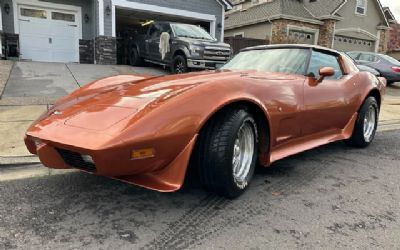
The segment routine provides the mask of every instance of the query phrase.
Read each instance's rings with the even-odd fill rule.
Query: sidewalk
[[[47,106],[38,106],[0,106],[0,165],[22,164],[40,162],[37,158],[29,153],[26,148],[23,140],[25,132],[30,125],[35,120],[47,109]]]

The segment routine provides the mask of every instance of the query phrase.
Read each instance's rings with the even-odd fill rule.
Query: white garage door
[[[369,40],[361,39],[345,36],[335,35],[334,42],[334,49],[341,51],[347,52],[350,51],[363,51],[374,52],[375,48],[375,41]]]
[[[80,32],[78,22],[77,13],[65,11],[48,9],[39,7],[23,6],[19,6],[19,25],[20,41],[21,59],[48,62],[79,62],[79,36]]]

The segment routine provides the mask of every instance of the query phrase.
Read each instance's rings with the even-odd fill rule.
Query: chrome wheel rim
[[[243,124],[239,130],[234,144],[233,153],[232,163],[233,169],[233,175],[235,183],[240,187],[245,187],[247,184],[248,178],[247,178],[250,172],[254,154],[255,146],[255,135],[253,129],[253,125],[248,121]]]
[[[365,115],[364,120],[364,138],[366,142],[370,142],[371,141],[375,130],[376,122],[376,109],[372,106],[371,105]]]
[[[180,74],[178,73],[184,73],[184,69],[185,67],[183,62],[182,61],[178,61],[175,66],[176,72],[176,73]]]

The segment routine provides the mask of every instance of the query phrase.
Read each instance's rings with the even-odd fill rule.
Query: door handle
[[[52,38],[49,38],[49,44],[52,44]]]
[[[19,20],[19,21],[30,22],[30,20],[20,19]]]

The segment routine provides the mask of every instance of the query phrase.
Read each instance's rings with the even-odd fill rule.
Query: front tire
[[[220,114],[209,123],[200,135],[197,151],[197,165],[199,169],[200,181],[208,191],[224,196],[231,199],[238,197],[247,189],[252,179],[254,173],[257,157],[258,146],[257,137],[257,130],[254,118],[245,109],[238,109],[234,110],[230,110]]]
[[[172,73],[177,74],[182,74],[188,72],[187,61],[185,57],[181,55],[178,55],[173,58],[171,68]]]
[[[358,116],[352,136],[347,142],[351,146],[363,148],[369,146],[373,140],[375,136],[377,128],[378,122],[379,112],[379,108],[376,99],[373,97],[368,97],[365,101],[360,110]]]

